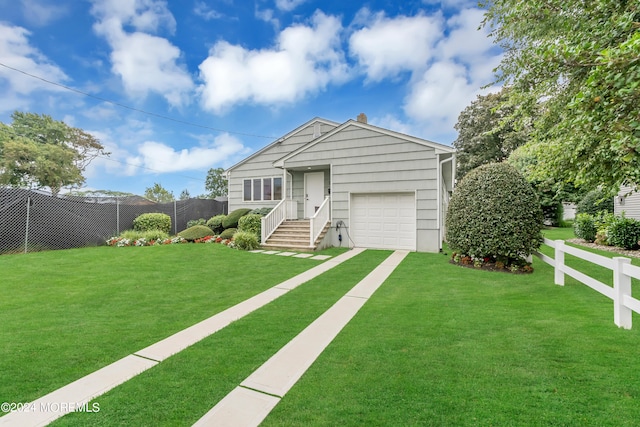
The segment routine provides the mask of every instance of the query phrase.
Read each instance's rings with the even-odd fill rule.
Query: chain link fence
[[[170,216],[172,221],[172,230],[174,234],[187,228],[187,222],[201,218],[207,219],[219,214],[227,213],[227,202],[208,199],[194,199],[182,200],[169,203],[155,203],[139,196],[123,197],[83,197],[59,195],[55,197],[42,192],[22,189],[0,187],[0,254],[71,248],[98,245],[103,245],[108,238],[118,235],[122,231],[133,228],[133,220],[138,216],[145,213],[164,213]]]

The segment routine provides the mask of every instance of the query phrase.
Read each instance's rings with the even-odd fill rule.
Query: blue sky
[[[369,2],[293,0],[266,0],[244,1],[222,0],[0,0],[0,122],[9,123],[11,113],[16,110],[45,114],[96,135],[112,155],[94,161],[86,172],[86,189],[123,191],[139,194],[157,182],[177,196],[186,188],[193,197],[205,192],[204,183],[209,168],[228,167],[316,116],[342,123],[364,111],[372,124],[450,145],[457,137],[453,127],[459,114],[476,96],[496,89],[481,89],[493,81],[492,71],[501,60],[501,52],[487,36],[487,30],[478,30],[483,16],[473,0],[373,0]],[[25,73],[84,92],[86,96],[30,76]]]

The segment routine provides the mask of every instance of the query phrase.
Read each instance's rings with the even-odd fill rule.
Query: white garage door
[[[356,247],[383,249],[401,249],[416,250],[416,216],[415,193],[382,193],[380,194],[351,194],[351,235]]]

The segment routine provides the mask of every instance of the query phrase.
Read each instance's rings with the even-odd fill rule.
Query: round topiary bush
[[[243,216],[249,213],[252,209],[242,208],[241,209],[237,209],[228,214],[226,218],[223,220],[222,225],[224,229],[233,228],[237,228],[239,219]]]
[[[233,237],[236,247],[241,250],[253,250],[257,249],[260,245],[257,236],[253,232],[241,231],[237,231]]]
[[[474,259],[492,258],[501,262],[519,261],[531,254],[533,250],[539,247],[542,241],[543,214],[536,193],[532,187],[514,167],[506,163],[494,163],[478,167],[467,174],[457,187],[450,201],[446,221],[446,236],[451,248]]]
[[[261,229],[262,215],[250,213],[241,217],[238,222],[238,230],[255,234],[258,238],[259,241],[261,237]]]
[[[178,233],[178,235],[186,240],[190,241],[194,241],[205,237],[213,235],[213,231],[208,227],[204,225],[195,225],[184,230]]]
[[[580,202],[576,205],[576,214],[585,213],[595,216],[601,211],[613,213],[614,211],[614,207],[613,196],[608,192],[602,189],[596,189],[587,193]]]
[[[221,233],[219,237],[224,240],[233,238],[237,231],[237,229],[235,228],[229,228],[227,229],[226,229]]]
[[[171,227],[171,218],[169,215],[161,213],[146,213],[139,216],[135,218],[133,222],[133,226],[134,230],[139,231],[157,230],[161,230],[166,233],[170,233]]]
[[[206,223],[207,226],[212,229],[215,234],[220,234],[224,229],[223,225],[222,225],[224,220],[227,216],[225,214],[221,214],[213,217],[209,219]]]

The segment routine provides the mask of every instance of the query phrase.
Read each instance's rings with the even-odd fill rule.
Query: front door
[[[310,173],[305,173],[304,177],[305,185],[305,217],[309,218],[313,216],[324,200],[324,172],[312,172]]]

